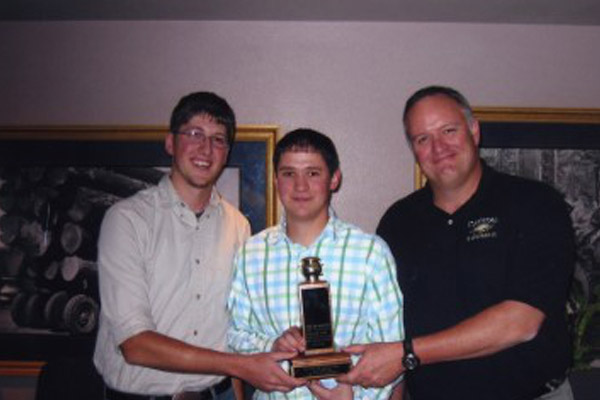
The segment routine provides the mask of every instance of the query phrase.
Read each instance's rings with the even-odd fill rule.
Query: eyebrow
[[[181,129],[181,131],[190,131],[195,130],[200,131],[204,133],[207,133],[205,129],[202,127],[191,126],[191,127],[185,129]],[[215,136],[220,135],[225,136],[227,135],[225,131],[221,132],[222,131],[218,131],[213,135]]]
[[[321,166],[314,166],[310,165],[305,167],[299,167],[284,165],[280,165],[277,169],[278,171],[285,170],[318,170],[320,171],[325,169]]]

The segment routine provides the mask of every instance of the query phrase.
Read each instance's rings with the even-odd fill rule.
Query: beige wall
[[[200,89],[214,90],[230,100],[241,124],[278,124],[284,131],[305,125],[328,133],[339,146],[345,182],[335,202],[339,215],[372,232],[381,214],[395,198],[408,194],[413,188],[413,161],[401,133],[400,109],[411,92],[425,84],[438,83],[456,86],[477,105],[600,107],[600,27],[381,23],[220,22],[25,22],[0,24],[0,92],[0,124],[165,124],[172,107],[181,95]]]
[[[203,89],[216,91],[229,99],[236,110],[240,124],[278,124],[283,132],[303,125],[328,133],[339,146],[345,183],[333,203],[341,216],[372,232],[381,215],[394,199],[409,193],[413,187],[413,162],[401,132],[401,108],[408,95],[421,86],[434,83],[451,85],[463,91],[474,105],[546,107],[600,107],[600,27],[541,26],[457,24],[248,22],[0,22],[0,124],[165,124],[174,104],[182,94]]]

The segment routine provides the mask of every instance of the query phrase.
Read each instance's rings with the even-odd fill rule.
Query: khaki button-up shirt
[[[214,189],[209,204],[199,218],[179,198],[169,178],[165,176],[157,186],[143,191],[116,204],[107,211],[102,225],[98,247],[98,260],[101,300],[100,324],[94,361],[108,385],[114,389],[141,394],[171,394],[185,390],[200,390],[218,382],[222,377],[207,375],[179,374],[127,364],[118,346],[130,337],[145,331],[155,331],[193,345],[220,351],[226,351],[225,336],[229,321],[226,306],[232,275],[233,255],[250,233],[249,224],[240,212],[228,203]]]

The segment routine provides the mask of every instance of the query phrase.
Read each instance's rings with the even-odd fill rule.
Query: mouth
[[[454,154],[452,153],[446,153],[448,154],[441,155],[437,157],[433,160],[434,164],[440,164],[448,162],[453,160],[454,158]]]
[[[296,202],[306,202],[310,200],[310,198],[308,197],[293,197],[292,200]]]
[[[211,164],[208,161],[202,160],[195,159],[197,160],[192,160],[192,164],[196,167],[198,168],[205,169],[209,168]]]

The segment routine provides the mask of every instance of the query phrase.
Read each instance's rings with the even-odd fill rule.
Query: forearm
[[[448,329],[414,339],[414,349],[423,364],[427,364],[453,360],[467,359],[491,355],[516,345],[534,339],[544,319],[544,313],[526,304],[515,301],[504,301],[477,314]]]
[[[120,346],[126,361],[130,364],[153,368],[166,371],[203,374],[228,375],[234,375],[235,366],[241,356],[198,347],[186,343],[152,331],[145,331],[128,339]]]

